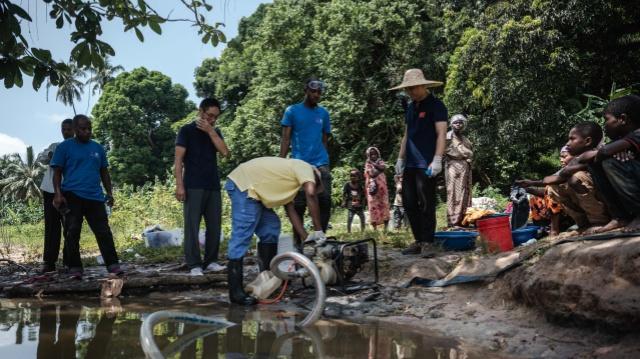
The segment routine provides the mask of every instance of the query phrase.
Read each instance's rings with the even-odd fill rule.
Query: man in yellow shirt
[[[261,157],[246,162],[240,165],[229,174],[225,187],[232,202],[232,233],[228,248],[228,270],[229,298],[231,302],[244,305],[253,305],[257,301],[245,293],[243,287],[243,260],[254,233],[259,237],[258,249],[261,265],[261,270],[268,269],[269,264],[277,252],[277,244],[281,228],[280,220],[274,211],[275,207],[284,205],[289,219],[296,234],[308,241],[322,241],[327,239],[322,229],[317,194],[323,191],[319,171],[302,160],[273,157]],[[301,187],[304,192],[315,231],[308,235],[300,217],[295,210],[293,201]]]

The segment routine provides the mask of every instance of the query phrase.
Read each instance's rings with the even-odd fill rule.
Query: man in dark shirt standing
[[[405,117],[406,128],[401,144],[398,160],[396,164],[396,175],[403,175],[403,202],[415,241],[411,246],[402,251],[403,254],[421,254],[425,257],[433,256],[432,244],[436,225],[436,176],[442,172],[442,157],[445,151],[448,113],[447,109],[442,102],[429,92],[429,88],[441,86],[442,82],[426,80],[420,69],[410,69],[405,74],[402,83],[390,90],[404,89],[412,100],[406,110]]]
[[[217,152],[225,157],[230,154],[219,129],[215,128],[215,124],[220,113],[220,104],[216,99],[206,98],[200,103],[197,121],[191,123],[184,126],[179,130],[176,141],[174,171],[176,182],[176,198],[183,203],[184,225],[184,245],[185,259],[192,275],[197,276],[203,275],[203,270],[219,271],[225,268],[217,263],[221,229],[221,216],[222,208],[219,177],[217,163]],[[204,260],[201,259],[198,237],[200,222],[204,215],[206,228]]]

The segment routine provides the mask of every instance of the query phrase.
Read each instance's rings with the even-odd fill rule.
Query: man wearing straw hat
[[[421,254],[425,257],[430,257],[434,255],[432,243],[436,226],[436,178],[442,171],[442,157],[445,151],[448,114],[446,106],[430,92],[429,88],[441,86],[443,82],[427,80],[420,69],[409,69],[405,73],[401,84],[389,90],[396,90],[403,89],[412,100],[405,111],[405,120],[406,126],[396,165],[396,175],[403,175],[403,202],[415,241],[412,245],[402,251],[403,254]]]

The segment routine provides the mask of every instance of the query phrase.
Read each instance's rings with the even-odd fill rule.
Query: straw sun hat
[[[443,85],[443,82],[430,80],[425,79],[423,72],[419,69],[410,69],[405,72],[402,83],[399,85],[389,89],[390,90],[396,90],[420,85],[424,85],[429,88],[437,87]]]

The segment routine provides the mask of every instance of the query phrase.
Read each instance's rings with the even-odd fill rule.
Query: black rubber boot
[[[270,269],[270,264],[272,260],[277,254],[278,244],[276,243],[258,243],[259,268],[260,272]]]
[[[254,305],[257,303],[256,299],[252,297],[247,295],[244,291],[243,286],[243,259],[239,258],[241,259],[229,260],[228,265],[228,275],[229,297],[230,302],[237,304],[248,306],[250,305]]]

